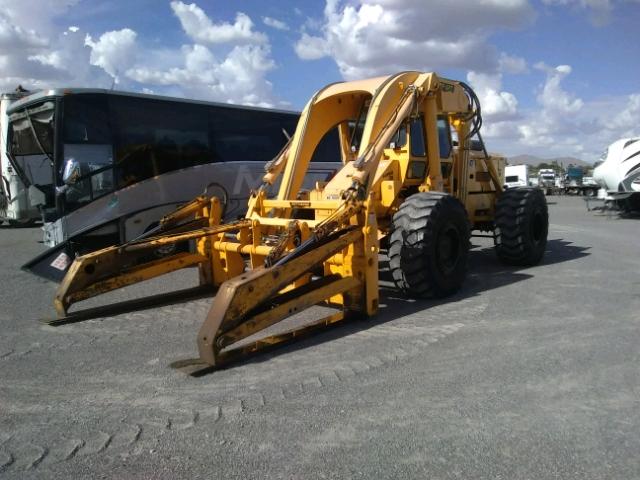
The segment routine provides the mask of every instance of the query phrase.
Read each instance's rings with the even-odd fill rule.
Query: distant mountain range
[[[593,167],[593,163],[586,162],[580,159],[572,157],[542,158],[530,155],[516,155],[518,156],[508,157],[508,165],[520,165],[524,164],[536,167],[541,163],[550,163],[557,162],[557,164],[567,167],[571,164],[577,166]]]

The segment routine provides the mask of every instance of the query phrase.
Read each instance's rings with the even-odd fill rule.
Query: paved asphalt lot
[[[444,302],[407,301],[390,289],[383,290],[382,311],[375,319],[349,323],[227,369],[195,379],[169,367],[173,361],[196,355],[195,335],[210,306],[210,298],[54,328],[38,323],[38,319],[51,316],[55,285],[20,271],[18,267],[42,249],[39,229],[0,229],[0,478],[160,478],[272,478],[569,479],[640,478],[640,221],[603,217],[587,212],[582,199],[550,197],[550,239],[543,265],[525,270],[499,266],[486,239],[475,240],[468,280],[460,293]],[[186,271],[108,298],[118,300],[195,284],[195,272]]]

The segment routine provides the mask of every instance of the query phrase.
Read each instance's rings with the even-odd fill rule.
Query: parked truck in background
[[[570,165],[567,169],[564,181],[563,190],[565,194],[572,195],[596,196],[600,186],[592,179],[594,178],[585,176],[585,170],[583,167]]]
[[[529,165],[511,165],[505,167],[505,187],[509,188],[518,187],[524,187],[529,186]]]
[[[545,195],[552,195],[557,192],[556,183],[556,172],[552,169],[540,169],[538,173],[538,185],[545,193]]]

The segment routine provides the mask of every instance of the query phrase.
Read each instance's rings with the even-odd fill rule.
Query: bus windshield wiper
[[[48,158],[50,162],[52,167],[55,168],[54,160],[50,154],[46,152],[42,144],[33,124],[28,108],[25,108],[25,114],[29,124],[31,132],[33,134],[37,144],[43,154]]]
[[[18,163],[13,153],[8,150],[5,152],[12,166],[16,171],[23,184],[25,185],[25,188],[29,188],[32,184],[32,183],[25,173],[21,166]]]

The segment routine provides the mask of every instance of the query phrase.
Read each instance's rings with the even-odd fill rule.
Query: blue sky
[[[0,88],[7,92],[19,83],[28,88],[63,86],[106,87],[227,102],[301,109],[315,90],[330,82],[386,74],[405,69],[429,70],[470,83],[480,96],[485,114],[485,136],[491,149],[510,155],[525,153],[546,157],[575,156],[593,162],[608,144],[621,137],[640,135],[640,0],[403,0],[230,1],[111,0],[0,0]]]

